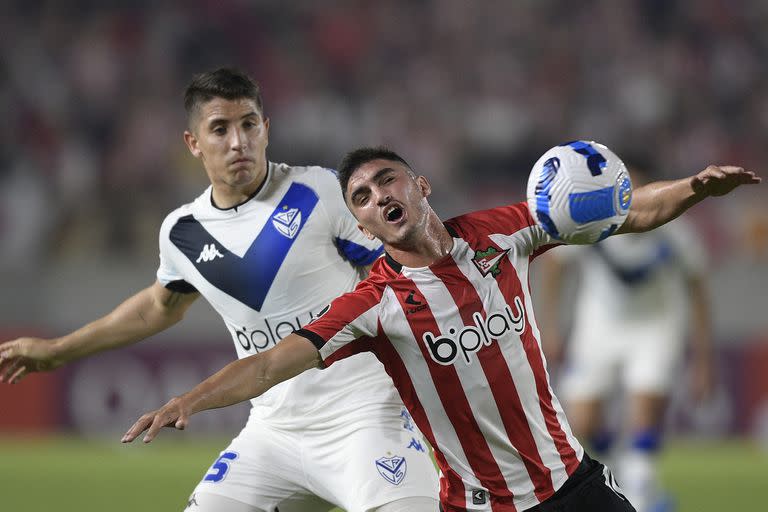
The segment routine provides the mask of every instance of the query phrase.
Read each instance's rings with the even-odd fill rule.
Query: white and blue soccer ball
[[[530,174],[527,189],[528,206],[537,224],[555,239],[571,244],[588,244],[602,240],[617,230],[624,222],[628,213],[632,196],[632,186],[629,175],[622,160],[604,145],[590,141],[572,141],[552,148],[545,152],[534,165]]]

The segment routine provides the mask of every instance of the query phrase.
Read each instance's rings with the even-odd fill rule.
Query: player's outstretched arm
[[[637,189],[633,192],[632,203],[626,220],[616,234],[648,231],[669,222],[703,199],[712,196],[721,196],[727,194],[740,185],[757,184],[762,180],[753,171],[747,171],[740,167],[711,165],[696,175],[678,180],[653,182]]]
[[[151,335],[166,329],[182,319],[187,309],[200,294],[183,294],[166,289],[158,281],[131,297],[105,316],[63,337],[51,339],[23,337],[0,344],[0,382],[16,383],[28,373],[55,369],[67,362],[102,351],[123,346],[137,342]]]
[[[145,443],[151,442],[163,426],[172,426],[180,430],[185,429],[191,415],[204,410],[219,408],[238,403],[260,395],[275,385],[297,375],[305,370],[316,367],[321,363],[320,354],[312,343],[305,338],[296,334],[291,334],[284,338],[272,349],[231,363],[183,395],[174,398],[161,408],[142,415],[125,434],[121,442],[131,442],[146,430],[147,432],[143,439]]]

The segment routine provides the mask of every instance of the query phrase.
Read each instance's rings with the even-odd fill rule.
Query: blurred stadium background
[[[735,163],[768,175],[768,3],[763,0],[589,0],[577,3],[551,0],[335,1],[67,1],[11,0],[0,4],[0,104],[6,119],[0,126],[0,341],[22,334],[59,335],[105,313],[125,297],[152,282],[157,264],[157,230],[166,212],[196,196],[208,184],[199,164],[188,155],[181,136],[184,126],[181,92],[193,73],[226,65],[243,67],[261,82],[271,123],[270,160],[334,166],[345,151],[358,145],[388,143],[434,183],[433,203],[444,216],[522,199],[528,171],[538,155],[554,144],[577,138],[600,140],[620,154],[637,155],[653,163],[657,179],[690,175],[709,163]],[[226,440],[242,426],[247,407],[202,414],[186,433],[163,437],[150,447],[120,446],[118,438],[140,411],[160,405],[227,362],[234,354],[220,321],[201,300],[183,323],[152,342],[78,363],[52,374],[32,376],[16,387],[0,387],[0,510],[180,510],[186,495]],[[663,457],[663,474],[682,511],[754,508],[768,475],[768,207],[764,183],[729,200],[700,204],[689,214],[709,251],[719,372],[718,392],[710,404],[693,404],[686,400],[684,375],[669,416],[672,449]]]

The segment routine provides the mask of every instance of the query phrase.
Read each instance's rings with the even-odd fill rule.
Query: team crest
[[[500,252],[493,247],[489,247],[486,251],[476,251],[472,261],[484,277],[490,274],[496,277],[500,272],[499,266],[502,259],[509,252],[509,248]]]
[[[407,465],[405,457],[396,456],[391,457],[382,457],[376,460],[375,463],[377,470],[382,477],[393,485],[399,485],[405,478],[407,470]]]
[[[301,225],[302,216],[301,211],[297,208],[291,208],[289,209],[287,205],[283,205],[280,211],[272,216],[272,223],[279,233],[292,240],[298,232]]]

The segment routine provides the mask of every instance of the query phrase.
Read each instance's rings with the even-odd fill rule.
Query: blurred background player
[[[690,338],[690,396],[699,402],[709,397],[713,387],[713,371],[710,311],[705,272],[705,251],[685,218],[679,218],[653,231],[611,238],[591,246],[571,246],[554,249],[544,259],[542,306],[548,317],[542,327],[544,348],[549,363],[556,371],[562,362],[559,386],[575,435],[603,458],[610,456],[614,446],[617,452],[613,461],[618,481],[639,512],[667,510],[672,505],[659,490],[656,473],[656,457],[661,445],[662,424],[671,393],[684,384],[680,370],[686,338]],[[627,160],[634,187],[645,185],[648,166],[637,156]],[[567,345],[559,327],[565,323],[560,315],[566,303],[570,306],[571,328]],[[616,416],[607,409],[618,404],[621,425],[615,425]],[[623,394],[621,400],[615,401],[617,391]],[[573,297],[567,292],[574,285]]]
[[[320,167],[296,167],[267,161],[269,126],[258,85],[240,71],[221,69],[196,76],[184,93],[189,126],[183,137],[192,155],[201,161],[212,184],[198,198],[168,214],[160,230],[160,262],[156,283],[125,301],[109,314],[65,336],[53,339],[21,338],[0,344],[0,382],[17,382],[30,372],[48,370],[91,354],[136,343],[181,321],[190,305],[202,294],[223,318],[240,358],[270,349],[277,341],[317,315],[335,296],[352,289],[382,252],[380,242],[363,237],[344,203],[334,172]],[[210,468],[189,499],[188,511],[264,512],[323,511],[338,505],[349,511],[432,511],[436,509],[437,476],[420,434],[413,426],[389,378],[372,354],[340,365],[333,379],[318,379],[317,369],[279,386],[254,403],[248,423]],[[395,472],[382,460],[399,462]]]

